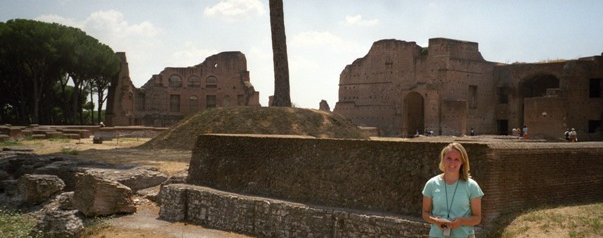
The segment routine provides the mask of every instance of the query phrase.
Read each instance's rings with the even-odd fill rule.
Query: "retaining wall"
[[[369,214],[364,212],[309,205],[258,197],[253,197],[220,191],[205,187],[182,184],[170,184],[162,187],[160,195],[161,203],[160,218],[170,221],[184,221],[212,228],[232,231],[262,237],[380,237],[384,238],[407,237],[426,237],[429,232],[429,225],[415,218],[380,214]]]
[[[439,152],[447,143],[379,141],[299,138],[283,136],[245,135],[215,135],[199,135],[190,163],[188,182],[230,192],[281,199],[301,203],[374,212],[382,212],[420,217],[422,196],[421,190],[428,179],[438,174]],[[485,194],[482,203],[482,211],[485,225],[501,213],[538,206],[582,202],[603,201],[603,161],[603,143],[598,142],[578,143],[485,143],[463,142],[469,154],[472,176],[481,186]],[[224,213],[228,218],[232,213]]]

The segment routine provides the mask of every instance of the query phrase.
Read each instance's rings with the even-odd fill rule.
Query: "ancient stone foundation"
[[[438,168],[439,152],[448,143],[353,140],[299,138],[284,136],[262,135],[201,135],[193,151],[189,171],[188,183],[236,193],[267,197],[307,204],[393,214],[402,214],[420,218],[422,189],[428,179],[440,173]],[[505,142],[489,143],[466,142],[462,143],[468,151],[472,176],[480,185],[485,194],[482,201],[483,226],[485,226],[502,213],[547,205],[594,202],[603,200],[603,189],[593,189],[603,187],[603,143],[598,142],[570,143],[531,143]],[[226,217],[234,215],[229,212]]]
[[[429,230],[429,225],[414,218],[380,214],[368,214],[364,212],[316,206],[259,197],[253,197],[220,191],[205,187],[182,184],[171,184],[163,187],[160,194],[161,204],[160,218],[171,221],[183,221],[218,229],[256,235],[262,237],[378,237],[386,238],[401,237],[427,237]]]

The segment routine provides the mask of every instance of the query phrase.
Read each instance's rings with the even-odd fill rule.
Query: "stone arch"
[[[217,78],[214,76],[210,76],[206,78],[206,88],[217,88]]]
[[[424,100],[423,96],[416,92],[409,92],[404,99],[404,120],[404,131],[407,136],[412,136],[418,131],[423,134],[424,126]]]
[[[525,124],[524,99],[526,98],[539,97],[543,97],[549,94],[558,92],[560,87],[560,81],[558,77],[552,74],[548,73],[537,73],[520,79],[519,84],[518,90],[519,100],[520,126]]]
[[[181,77],[175,74],[174,74],[169,77],[169,87],[181,87],[182,85],[182,81]]]

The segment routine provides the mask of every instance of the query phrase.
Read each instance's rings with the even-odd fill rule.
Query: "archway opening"
[[[406,125],[405,130],[407,136],[411,136],[417,133],[424,133],[424,99],[419,93],[415,92],[411,92],[406,96],[404,100],[405,124]]]

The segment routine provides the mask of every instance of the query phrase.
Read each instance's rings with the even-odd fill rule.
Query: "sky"
[[[603,0],[521,0],[498,1],[425,0],[421,1],[399,0],[283,0],[292,103],[297,107],[318,108],[321,100],[325,99],[333,110],[338,98],[339,75],[345,66],[366,55],[373,42],[383,39],[394,39],[412,42],[426,48],[429,39],[440,37],[480,43],[478,48],[485,60],[502,63],[529,62],[562,59],[572,59],[603,54]],[[268,106],[268,97],[274,93],[274,80],[268,0],[29,0],[0,0],[0,22],[17,18],[53,22],[80,28],[117,52],[126,52],[132,81],[137,88],[167,67],[186,67],[199,64],[212,55],[226,51],[239,51],[245,54],[251,82],[260,94],[260,105]]]

